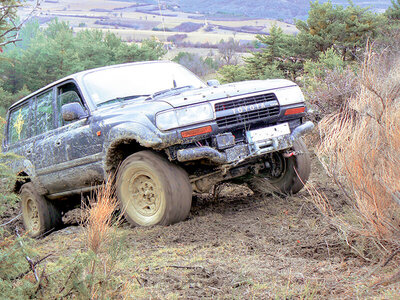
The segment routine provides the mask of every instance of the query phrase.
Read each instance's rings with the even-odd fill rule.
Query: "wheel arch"
[[[21,187],[26,183],[31,182],[35,187],[38,193],[42,195],[47,195],[48,191],[37,176],[35,167],[32,161],[25,159],[17,160],[13,166],[12,169],[15,175],[15,181],[11,187],[13,192],[20,193]]]
[[[136,140],[132,138],[126,138],[117,140],[110,144],[107,150],[104,163],[106,172],[111,173],[115,173],[115,172],[123,161],[130,155],[143,150],[147,150],[149,149],[143,146]]]
[[[131,122],[127,122],[114,127],[109,133],[104,144],[105,153],[104,164],[104,169],[109,173],[113,173],[118,167],[124,159],[130,155],[142,150],[148,150],[161,149],[163,144],[161,139],[157,134],[155,130],[140,123]]]
[[[23,184],[30,182],[31,182],[31,178],[29,174],[25,171],[20,171],[16,176],[14,185],[12,191],[15,193],[19,193]]]

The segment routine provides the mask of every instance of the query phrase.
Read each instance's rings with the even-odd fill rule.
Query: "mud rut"
[[[307,297],[354,298],[359,292],[359,286],[366,286],[371,280],[370,273],[371,267],[353,255],[334,229],[325,222],[312,203],[307,200],[308,194],[304,190],[294,197],[283,198],[271,195],[256,196],[247,187],[229,184],[224,184],[217,198],[208,194],[195,195],[189,218],[182,222],[168,227],[130,228],[126,221],[120,228],[128,232],[126,252],[132,259],[132,266],[125,269],[127,279],[132,280],[133,273],[139,290],[138,298],[164,298],[172,296],[186,299],[203,297],[232,298],[232,297],[266,299],[276,296],[289,299]],[[82,230],[76,223],[79,212],[73,211],[64,217],[67,227],[38,241],[38,246],[43,249],[53,249],[53,257],[68,255],[82,246]],[[340,197],[331,184],[318,178],[318,184],[337,205],[341,205]],[[4,218],[16,215],[17,211],[11,211]],[[314,173],[311,181],[315,182],[319,175]]]

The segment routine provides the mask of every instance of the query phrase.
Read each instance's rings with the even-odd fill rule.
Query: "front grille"
[[[274,106],[272,107],[265,108],[258,110],[250,111],[242,113],[231,115],[221,117],[217,117],[216,121],[218,126],[221,128],[230,126],[237,125],[245,124],[254,122],[270,117],[278,115],[280,111],[279,106]]]
[[[254,96],[243,98],[233,100],[219,103],[215,104],[215,111],[217,112],[240,107],[245,106],[272,101],[277,101],[277,96],[273,93],[268,93],[270,94],[266,94]]]

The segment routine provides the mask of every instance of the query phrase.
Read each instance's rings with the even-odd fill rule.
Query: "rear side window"
[[[14,110],[13,109],[10,113],[8,131],[8,143],[12,144],[25,139],[30,136],[30,123],[29,112],[30,112],[28,103],[23,104],[25,105],[20,106]]]
[[[36,106],[36,134],[40,134],[48,131],[54,129],[54,124],[53,120],[54,116],[53,99],[53,91],[51,90],[37,97]]]

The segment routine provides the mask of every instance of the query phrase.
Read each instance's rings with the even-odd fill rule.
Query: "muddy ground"
[[[129,288],[125,294],[127,298],[162,299],[234,298],[243,299],[315,299],[326,298],[347,299],[364,298],[395,299],[399,297],[400,284],[396,283],[385,286],[373,286],[377,282],[392,275],[400,263],[395,259],[386,267],[380,267],[385,257],[374,262],[367,262],[352,252],[333,226],[329,225],[309,199],[308,193],[304,191],[293,197],[283,198],[271,195],[257,196],[245,186],[227,184],[222,187],[218,197],[211,195],[195,195],[190,217],[183,222],[167,227],[131,228],[124,222],[118,230],[125,238],[124,257],[117,263],[115,276],[122,278]],[[62,256],[68,256],[85,246],[83,230],[76,222],[78,214],[76,210],[63,218],[71,224],[37,241],[38,252],[43,256],[51,252],[50,262]],[[340,195],[314,160],[312,182],[332,200],[334,206],[340,207],[344,204]]]

